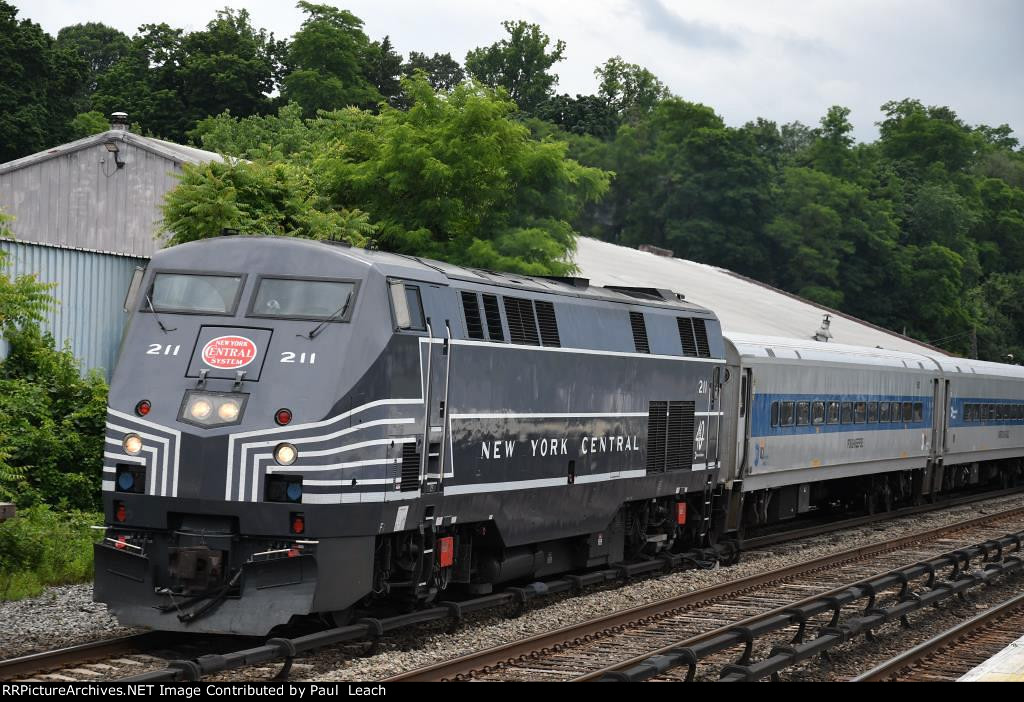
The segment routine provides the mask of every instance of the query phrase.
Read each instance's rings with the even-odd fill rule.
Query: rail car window
[[[923,403],[919,402],[913,403],[913,421],[918,422],[923,421]]]
[[[890,405],[890,417],[891,421],[897,423],[901,421],[901,404],[898,402],[892,402]]]
[[[878,416],[878,421],[881,423],[888,423],[890,420],[890,415],[889,410],[890,406],[888,402],[879,403]]]
[[[350,282],[268,277],[260,280],[249,312],[250,316],[318,320],[348,321],[351,316],[355,283]]]
[[[796,404],[796,425],[801,426],[805,426],[809,424],[810,418],[810,402],[800,402]]]
[[[913,414],[912,404],[914,403],[908,402],[904,402],[902,405],[902,422],[911,422]]]
[[[771,426],[775,427],[779,425],[780,413],[780,403],[777,401],[771,403]]]
[[[868,423],[878,423],[878,402],[869,402],[868,405],[867,419]]]
[[[866,402],[858,402],[854,404],[854,422],[858,424],[865,423],[866,417]]]
[[[156,273],[148,299],[143,301],[142,306],[143,311],[149,311],[149,301],[157,312],[170,313],[199,313],[229,315],[234,313],[241,287],[242,276],[165,273]]]
[[[812,425],[820,425],[825,423],[825,402],[812,402]]]
[[[853,414],[853,403],[849,402],[842,402],[841,424],[852,424],[854,419]]]
[[[835,401],[828,403],[827,424],[838,424],[840,421],[840,403]]]
[[[780,422],[781,426],[793,426],[794,422],[794,402],[783,402],[781,405]]]

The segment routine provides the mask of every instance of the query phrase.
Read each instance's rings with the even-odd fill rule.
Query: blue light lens
[[[118,485],[121,490],[126,491],[131,490],[134,485],[135,481],[133,474],[129,471],[125,471],[120,474],[117,479]]]
[[[287,485],[286,493],[287,497],[290,501],[297,502],[301,501],[302,491],[301,483],[297,482],[292,482]]]

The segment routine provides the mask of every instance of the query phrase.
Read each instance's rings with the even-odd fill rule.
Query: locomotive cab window
[[[234,314],[242,286],[242,275],[212,275],[187,273],[156,272],[149,293],[142,301],[141,306],[142,311],[147,312],[153,310],[160,313],[175,313],[229,315]]]
[[[249,312],[249,316],[310,320],[326,320],[347,322],[351,317],[356,286],[355,282],[328,280],[265,277],[260,279]]]
[[[405,284],[401,281],[389,281],[389,288],[392,306],[397,327],[402,330],[425,331],[426,327],[420,290],[418,286]]]

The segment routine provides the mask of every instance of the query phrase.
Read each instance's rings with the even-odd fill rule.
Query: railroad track
[[[1014,597],[894,657],[852,680],[858,682],[899,681],[948,682],[957,680],[1024,635],[1024,593]]]
[[[76,645],[43,652],[25,655],[0,661],[0,680],[5,681],[32,679],[59,681],[78,681],[96,679],[112,674],[135,672],[165,664],[163,660],[147,652],[179,642],[183,637],[157,632],[146,632]]]
[[[646,666],[645,673],[630,679],[645,679],[661,676],[681,661],[662,670],[650,667],[650,660],[684,648],[711,643],[708,654],[742,650],[744,641],[730,628],[739,623],[753,624],[776,617],[772,626],[798,628],[781,615],[826,593],[844,593],[851,587],[912,563],[922,562],[956,548],[1005,537],[1007,532],[1021,532],[1015,547],[1024,535],[1024,509],[1017,508],[819,558],[808,562],[681,595],[486,650],[393,677],[388,681],[489,680],[528,680],[559,681],[619,679],[623,672]],[[693,675],[684,665],[679,680]],[[858,598],[847,592],[848,602]],[[979,558],[984,548],[973,554]]]
[[[375,640],[385,633],[410,625],[447,619],[457,622],[472,612],[503,606],[523,607],[533,598],[579,590],[589,586],[605,584],[622,577],[630,578],[661,572],[667,564],[655,562],[589,573],[583,576],[569,576],[545,583],[541,589],[519,588],[463,603],[444,603],[439,607],[385,619],[367,619],[356,625],[291,639],[274,639],[276,643],[240,650],[228,643],[231,637],[209,637],[220,640],[214,648],[218,654],[216,667],[209,659],[199,666],[191,663],[212,649],[197,636],[152,632],[106,640],[0,661],[0,680],[47,679],[63,681],[120,678],[142,681],[172,681],[198,679],[209,674],[264,662],[294,659],[293,650],[285,641],[299,642],[298,653],[333,644]],[[877,521],[999,497],[1020,490],[1006,490],[978,496],[970,496],[882,515],[856,518],[794,531],[788,538],[798,538],[806,533],[818,534]],[[659,605],[654,605],[610,616],[615,621],[604,626],[622,626],[638,616],[659,617]],[[702,590],[706,598],[727,599],[731,593],[752,585],[750,579]],[[775,572],[778,578],[795,578],[814,569],[806,564]],[[762,546],[782,542],[785,535],[773,534],[744,542],[749,546]],[[559,631],[535,639],[562,645],[571,632]],[[849,553],[819,560],[837,564]],[[197,644],[183,647],[174,645],[190,638]],[[694,598],[702,593],[692,593],[683,598]],[[682,600],[677,607],[690,606]],[[942,530],[962,528],[955,525]],[[496,655],[506,647],[497,647]]]

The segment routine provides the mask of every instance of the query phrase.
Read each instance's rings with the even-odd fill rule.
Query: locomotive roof
[[[709,316],[713,313],[707,308],[687,301],[668,289],[621,287],[610,288],[592,285],[585,278],[534,276],[463,267],[420,257],[363,249],[336,242],[319,241],[294,237],[270,236],[226,236],[186,243],[162,250],[153,256],[154,264],[164,267],[189,267],[188,262],[194,254],[194,247],[225,249],[225,254],[212,253],[203,255],[203,260],[218,260],[210,269],[224,269],[220,260],[232,260],[226,250],[237,246],[278,248],[283,247],[315,248],[321,255],[331,255],[364,263],[372,267],[384,275],[441,284],[457,281],[478,285],[503,287],[521,291],[564,295],[623,303],[666,307]]]

